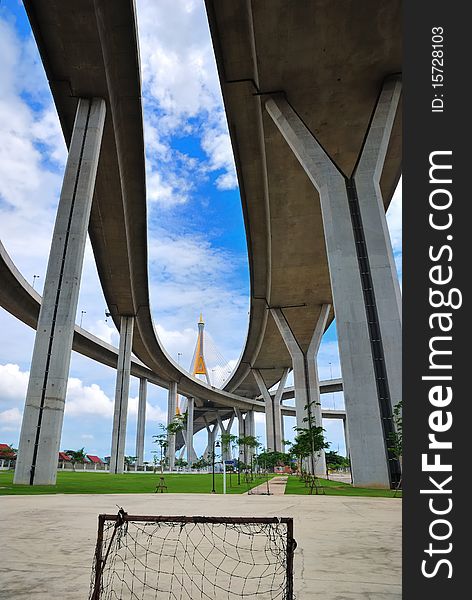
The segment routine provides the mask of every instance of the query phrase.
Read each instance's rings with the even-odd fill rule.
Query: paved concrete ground
[[[5,496],[0,498],[2,557],[0,564],[0,599],[5,600],[47,600],[86,600],[88,593],[90,570],[96,537],[97,515],[102,512],[116,512],[117,505],[134,514],[166,514],[248,516],[294,516],[294,534],[298,544],[295,556],[295,589],[297,600],[313,599],[332,600],[396,600],[401,598],[401,499],[319,496],[277,496],[217,495],[130,494],[118,495]]]
[[[280,496],[285,494],[285,490],[287,482],[287,476],[277,476],[251,489],[247,494],[250,495],[256,494],[269,495],[276,495]]]

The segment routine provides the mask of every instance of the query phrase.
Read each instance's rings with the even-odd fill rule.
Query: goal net
[[[254,598],[254,600],[293,600],[293,555],[296,545],[293,535],[293,520],[289,518],[275,518],[154,516],[132,516],[120,509],[117,515],[100,515],[89,600],[131,600],[176,599],[181,600]]]

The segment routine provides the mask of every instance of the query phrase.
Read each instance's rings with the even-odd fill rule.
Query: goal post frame
[[[293,600],[293,557],[297,544],[293,536],[293,518],[289,517],[225,517],[193,516],[138,515],[130,515],[122,509],[116,514],[99,514],[98,519],[97,541],[94,558],[95,575],[94,580],[94,588],[90,600],[99,600],[100,596],[102,573],[108,557],[108,552],[102,559],[104,525],[108,521],[115,521],[115,525],[111,540],[116,535],[118,527],[128,522],[170,523],[235,524],[286,524],[287,531],[286,536],[286,546],[287,550],[286,561],[286,579],[287,589],[286,600]]]

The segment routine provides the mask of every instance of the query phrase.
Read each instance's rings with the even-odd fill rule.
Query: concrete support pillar
[[[255,414],[252,410],[247,412],[245,417],[246,427],[246,435],[256,438],[255,421]],[[255,453],[255,448],[247,448],[247,463],[250,463]]]
[[[52,485],[56,482],[58,454],[61,435],[75,321],[87,231],[98,163],[106,109],[105,101],[101,99],[79,99],[56,219],[36,334],[14,478],[15,484]]]
[[[204,417],[208,438],[207,445],[203,455],[204,459],[207,460],[211,458],[214,445],[219,428],[218,424],[214,424],[213,427],[207,421],[206,417]]]
[[[266,446],[268,451],[282,452],[282,424],[281,401],[283,390],[285,386],[286,380],[290,369],[285,369],[276,392],[274,396],[271,395],[259,370],[253,368],[253,374],[265,403],[266,433]]]
[[[391,131],[401,91],[401,82],[397,77],[385,81],[374,112],[354,174],[350,177],[340,171],[285,98],[275,96],[266,101],[266,109],[319,193],[336,319],[346,407],[349,422],[353,479],[355,485],[364,486],[389,487],[397,481],[400,475],[398,462],[388,452],[388,435],[394,431],[392,411],[401,394],[401,332],[400,295],[379,183]]]
[[[281,452],[285,453],[285,446],[284,442],[285,438],[285,431],[284,418],[282,414],[281,415],[281,423],[282,441],[281,448],[282,448]]]
[[[193,463],[197,458],[193,445],[194,421],[194,407],[195,401],[193,397],[187,398],[187,428],[185,440],[186,440],[187,456],[188,467],[190,468]]]
[[[139,388],[138,413],[137,422],[136,449],[136,466],[142,467],[144,464],[144,450],[145,428],[146,413],[147,393],[147,379],[141,377]]]
[[[131,372],[131,356],[134,325],[134,316],[121,316],[120,329],[120,339],[115,392],[115,398],[114,415],[110,464],[110,473],[119,474],[125,471],[124,459],[125,453],[126,433],[129,391],[130,378]]]
[[[327,304],[323,304],[308,348],[305,353],[293,333],[282,309],[278,308],[272,308],[271,313],[288,349],[292,359],[294,378],[296,418],[297,427],[308,428],[308,422],[304,420],[310,415],[312,422],[318,426],[322,426],[322,417],[318,375],[316,362],[316,358],[331,306]],[[326,467],[324,451],[320,451],[314,458],[315,475],[324,476],[326,472]]]
[[[231,434],[231,430],[234,419],[234,414],[230,418],[227,427],[225,428],[222,420],[219,414],[217,414],[217,419],[221,434],[221,435],[226,434]],[[230,443],[227,448],[222,448],[222,460],[231,460],[231,448]]]
[[[346,457],[350,459],[351,452],[350,447],[349,436],[349,432],[347,420],[346,416],[343,420],[344,435],[346,451]]]
[[[245,417],[246,425],[246,435],[249,435],[253,437],[256,437],[255,433],[255,423],[254,410],[253,412],[252,410],[247,412]]]
[[[176,414],[177,398],[177,382],[173,381],[169,381],[168,398],[167,423],[168,427],[174,420]],[[168,445],[167,450],[167,454],[169,470],[172,471],[175,469],[176,435],[168,433],[167,439]]]
[[[238,437],[239,439],[243,438],[247,435],[246,430],[247,418],[247,414],[242,413],[239,408],[235,408],[235,413],[238,420]],[[245,446],[239,445],[238,451],[238,455],[239,461],[246,463],[247,459],[247,450]]]

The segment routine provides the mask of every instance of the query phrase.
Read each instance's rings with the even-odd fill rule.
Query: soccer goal
[[[173,599],[181,600],[254,598],[254,600],[293,600],[293,555],[296,545],[293,535],[293,520],[289,518],[276,518],[156,516],[143,516],[129,515],[121,509],[117,515],[100,514],[89,600],[150,600]]]

